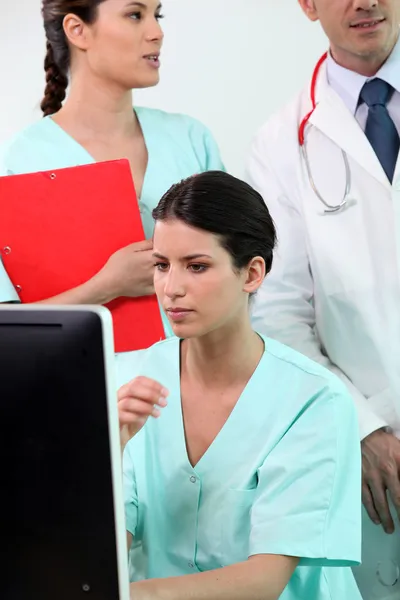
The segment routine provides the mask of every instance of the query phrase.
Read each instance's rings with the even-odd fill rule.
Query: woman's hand
[[[105,304],[119,297],[138,297],[154,294],[153,278],[154,270],[154,259],[152,253],[153,245],[151,239],[132,244],[119,250],[112,255],[104,266],[94,277],[75,288],[66,291],[56,296],[42,300],[39,304]]]
[[[130,439],[136,435],[144,425],[150,416],[157,418],[161,415],[160,408],[164,408],[167,404],[167,397],[169,393],[162,385],[155,381],[146,377],[138,377],[121,387],[118,393],[118,406],[121,441],[123,447],[127,444]]]
[[[153,278],[154,270],[154,259],[152,253],[153,245],[152,240],[144,240],[146,241],[134,243],[115,252],[95,277],[95,278],[101,282],[101,286],[104,290],[104,294],[108,301],[120,297],[138,297],[154,294]]]

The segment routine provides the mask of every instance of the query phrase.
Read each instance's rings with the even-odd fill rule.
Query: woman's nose
[[[165,291],[164,289],[166,295],[171,298],[178,297],[185,295],[185,291],[183,282],[181,276],[171,269],[168,274],[166,279],[165,286]]]

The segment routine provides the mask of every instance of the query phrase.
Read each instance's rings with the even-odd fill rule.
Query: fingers
[[[151,403],[133,398],[128,397],[121,400],[118,405],[119,409],[120,421],[123,417],[127,419],[122,422],[125,424],[135,422],[137,422],[138,418],[146,418],[150,416],[157,418],[161,415],[160,410]]]
[[[153,241],[154,240],[150,239],[149,240],[145,240],[138,242],[132,244],[131,246],[133,251],[148,251],[153,249]]]
[[[157,418],[161,415],[160,408],[167,405],[168,390],[154,380],[144,377],[138,377],[127,384],[121,387],[118,393],[118,410],[120,427],[122,438],[124,444],[141,429],[149,417]]]
[[[391,516],[384,482],[379,477],[373,477],[368,483],[369,488],[373,499],[373,504],[377,514],[378,514],[380,521],[386,533],[393,533],[394,529],[394,524]]]
[[[363,491],[363,502],[370,517],[375,523],[377,515],[386,533],[393,533],[394,525],[390,510],[388,499],[388,492],[392,498],[398,512],[400,512],[400,492],[399,469],[398,465],[400,461],[399,442],[393,435],[381,430],[374,431],[362,441]]]
[[[400,486],[399,477],[397,473],[387,480],[387,490],[393,503],[395,509],[400,519]]]
[[[363,483],[362,488],[362,501],[365,508],[370,518],[375,525],[380,525],[381,521],[375,507],[373,497],[370,489],[366,483]]]
[[[118,403],[126,398],[130,398],[137,399],[152,405],[158,405],[164,408],[167,404],[168,390],[154,380],[144,377],[138,377],[120,388],[118,392]]]

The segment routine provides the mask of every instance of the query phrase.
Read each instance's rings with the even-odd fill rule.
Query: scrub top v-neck
[[[243,561],[253,554],[281,554],[300,557],[300,563],[280,600],[325,600],[360,599],[350,566],[359,563],[361,550],[360,453],[357,418],[352,401],[343,385],[333,374],[287,347],[264,337],[265,353],[228,419],[204,455],[193,468],[187,454],[180,391],[180,342],[174,337],[140,353],[127,353],[117,365],[117,387],[139,375],[155,379],[169,390],[168,405],[157,420],[149,419],[145,426],[128,444],[124,453],[124,481],[127,530],[135,537],[131,553],[131,580],[170,577],[215,569]]]

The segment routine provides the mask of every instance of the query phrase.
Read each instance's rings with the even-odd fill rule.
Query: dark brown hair
[[[151,214],[156,222],[171,219],[177,219],[189,226],[213,233],[219,237],[222,246],[231,256],[234,267],[239,271],[247,266],[253,258],[259,256],[264,259],[267,273],[271,270],[276,239],[276,230],[268,209],[261,195],[249,185],[240,179],[221,171],[209,171],[188,178],[172,186],[164,195]]]
[[[63,26],[65,16],[72,13],[88,24],[93,23],[96,19],[97,7],[105,0],[42,0],[42,13],[47,41],[47,51],[44,63],[46,78],[46,85],[44,97],[41,103],[41,108],[44,116],[53,114],[60,110],[65,97],[68,84],[68,73],[70,65],[70,52]]]

